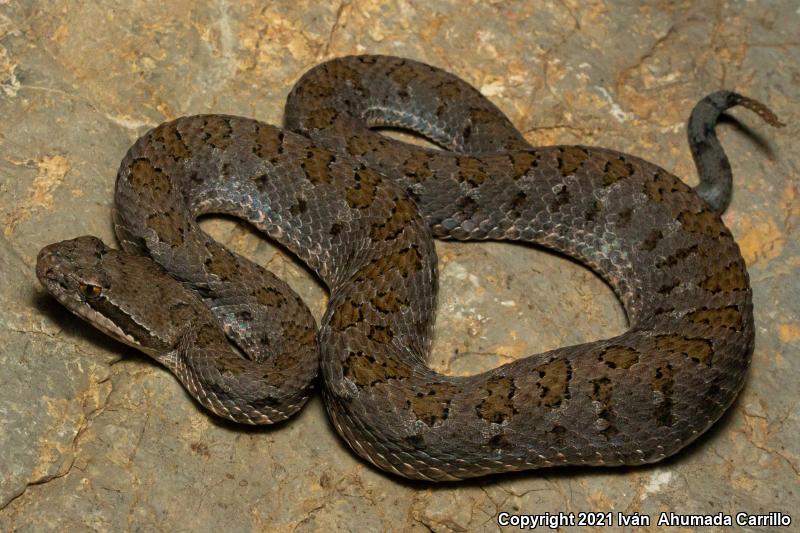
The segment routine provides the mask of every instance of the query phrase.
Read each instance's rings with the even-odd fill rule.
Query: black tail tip
[[[780,128],[786,125],[778,117],[767,105],[757,100],[732,91],[724,90],[710,94],[703,99],[709,103],[720,112],[724,111],[732,107],[739,106],[749,109],[755,113],[771,126]]]

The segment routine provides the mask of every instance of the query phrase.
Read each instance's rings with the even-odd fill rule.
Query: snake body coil
[[[686,446],[719,418],[742,387],[754,341],[751,294],[744,262],[730,233],[719,218],[730,197],[730,168],[712,130],[720,111],[735,104],[750,107],[775,126],[780,123],[764,105],[731,92],[714,93],[696,106],[688,133],[702,181],[696,192],[665,170],[628,154],[586,146],[531,147],[500,111],[465,82],[436,68],[396,57],[364,56],[335,59],[312,69],[295,86],[286,105],[286,131],[241,117],[214,115],[184,117],[157,127],[138,140],[124,158],[117,179],[115,225],[125,251],[150,257],[170,272],[170,278],[148,259],[117,252],[88,237],[49,246],[39,254],[38,277],[63,304],[116,337],[143,350],[169,367],[201,403],[219,415],[246,423],[272,423],[293,414],[307,398],[319,350],[326,407],[336,427],[355,452],[385,470],[411,478],[447,480],[564,464],[616,465],[655,462]],[[630,329],[618,337],[533,355],[476,376],[458,377],[437,374],[426,365],[438,276],[432,238],[516,240],[538,244],[573,257],[599,273],[614,288],[627,313]],[[224,249],[199,230],[195,219],[205,213],[225,213],[245,219],[291,250],[314,270],[330,289],[330,301],[315,340],[313,319],[296,294],[265,270]],[[376,126],[406,127],[431,139],[446,150],[428,150],[393,141],[369,129]],[[243,358],[227,344],[226,335],[248,356]]]

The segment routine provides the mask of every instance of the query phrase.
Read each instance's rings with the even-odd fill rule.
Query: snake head
[[[109,248],[98,238],[90,235],[45,246],[37,256],[36,274],[41,283],[58,301],[72,312],[110,336],[155,357],[155,353],[161,353],[175,342],[178,327],[157,304],[167,303],[182,291],[182,287],[149,258],[131,255]]]
[[[100,297],[109,287],[108,277],[102,267],[104,256],[111,250],[99,239],[92,236],[83,236],[75,239],[52,244],[47,246],[40,251],[37,258],[36,273],[43,286],[63,304],[71,309],[75,305],[80,305],[91,299]]]

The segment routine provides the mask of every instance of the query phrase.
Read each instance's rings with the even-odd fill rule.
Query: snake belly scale
[[[336,429],[357,454],[385,470],[405,477],[439,481],[566,464],[615,465],[653,462],[677,452],[711,426],[731,404],[742,387],[754,342],[752,299],[744,260],[720,216],[730,197],[730,167],[713,131],[720,112],[737,104],[749,108],[773,125],[781,124],[763,104],[722,90],[700,101],[689,120],[689,140],[701,178],[696,191],[660,167],[628,154],[589,146],[531,147],[503,114],[465,81],[429,65],[390,56],[360,56],[334,59],[306,72],[288,96],[285,130],[243,117],[216,115],[187,116],[161,125],[143,135],[125,155],[117,179],[115,225],[124,252],[111,249],[92,236],[50,245],[40,252],[36,274],[60,302],[107,333],[148,353],[169,368],[202,405],[221,416],[243,423],[262,424],[286,419],[306,402],[319,360],[325,405]],[[624,305],[630,329],[617,337],[532,355],[478,375],[461,377],[438,374],[426,365],[436,299],[437,275],[433,238],[515,240],[541,245],[574,258],[598,272],[611,286]],[[248,221],[293,252],[319,276],[330,290],[329,305],[318,330],[302,301],[280,279],[209,239],[195,222],[204,213],[225,213]],[[376,126],[402,127],[430,138],[445,150],[422,149],[390,139],[370,129]]]

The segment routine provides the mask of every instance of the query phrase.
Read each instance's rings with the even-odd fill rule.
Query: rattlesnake
[[[114,224],[124,252],[111,249],[92,236],[47,246],[40,253],[36,271],[44,286],[70,309],[113,336],[144,351],[171,369],[196,399],[213,412],[239,422],[259,424],[281,421],[304,405],[320,359],[325,403],[335,427],[355,452],[383,469],[412,479],[447,480],[564,464],[614,465],[653,462],[675,453],[711,426],[732,402],[743,385],[754,341],[751,294],[745,264],[730,233],[719,217],[730,198],[730,167],[713,131],[720,112],[736,104],[748,107],[776,127],[780,122],[763,104],[726,90],[701,99],[689,121],[689,138],[701,180],[695,191],[660,167],[628,154],[589,146],[531,147],[503,114],[465,81],[428,65],[394,57],[362,56],[335,59],[313,68],[294,86],[286,106],[286,130],[236,116],[204,115],[180,118],[148,131],[129,150],[118,170]],[[437,374],[426,365],[437,287],[436,256],[431,238],[516,240],[538,244],[575,258],[601,275],[621,298],[630,325],[618,337],[532,355],[478,375],[459,377]],[[305,305],[281,280],[211,240],[195,222],[204,213],[223,213],[245,219],[293,252],[319,276],[330,290],[329,304],[318,331]],[[377,126],[403,127],[424,135],[445,150],[424,149],[387,138],[369,128]]]

